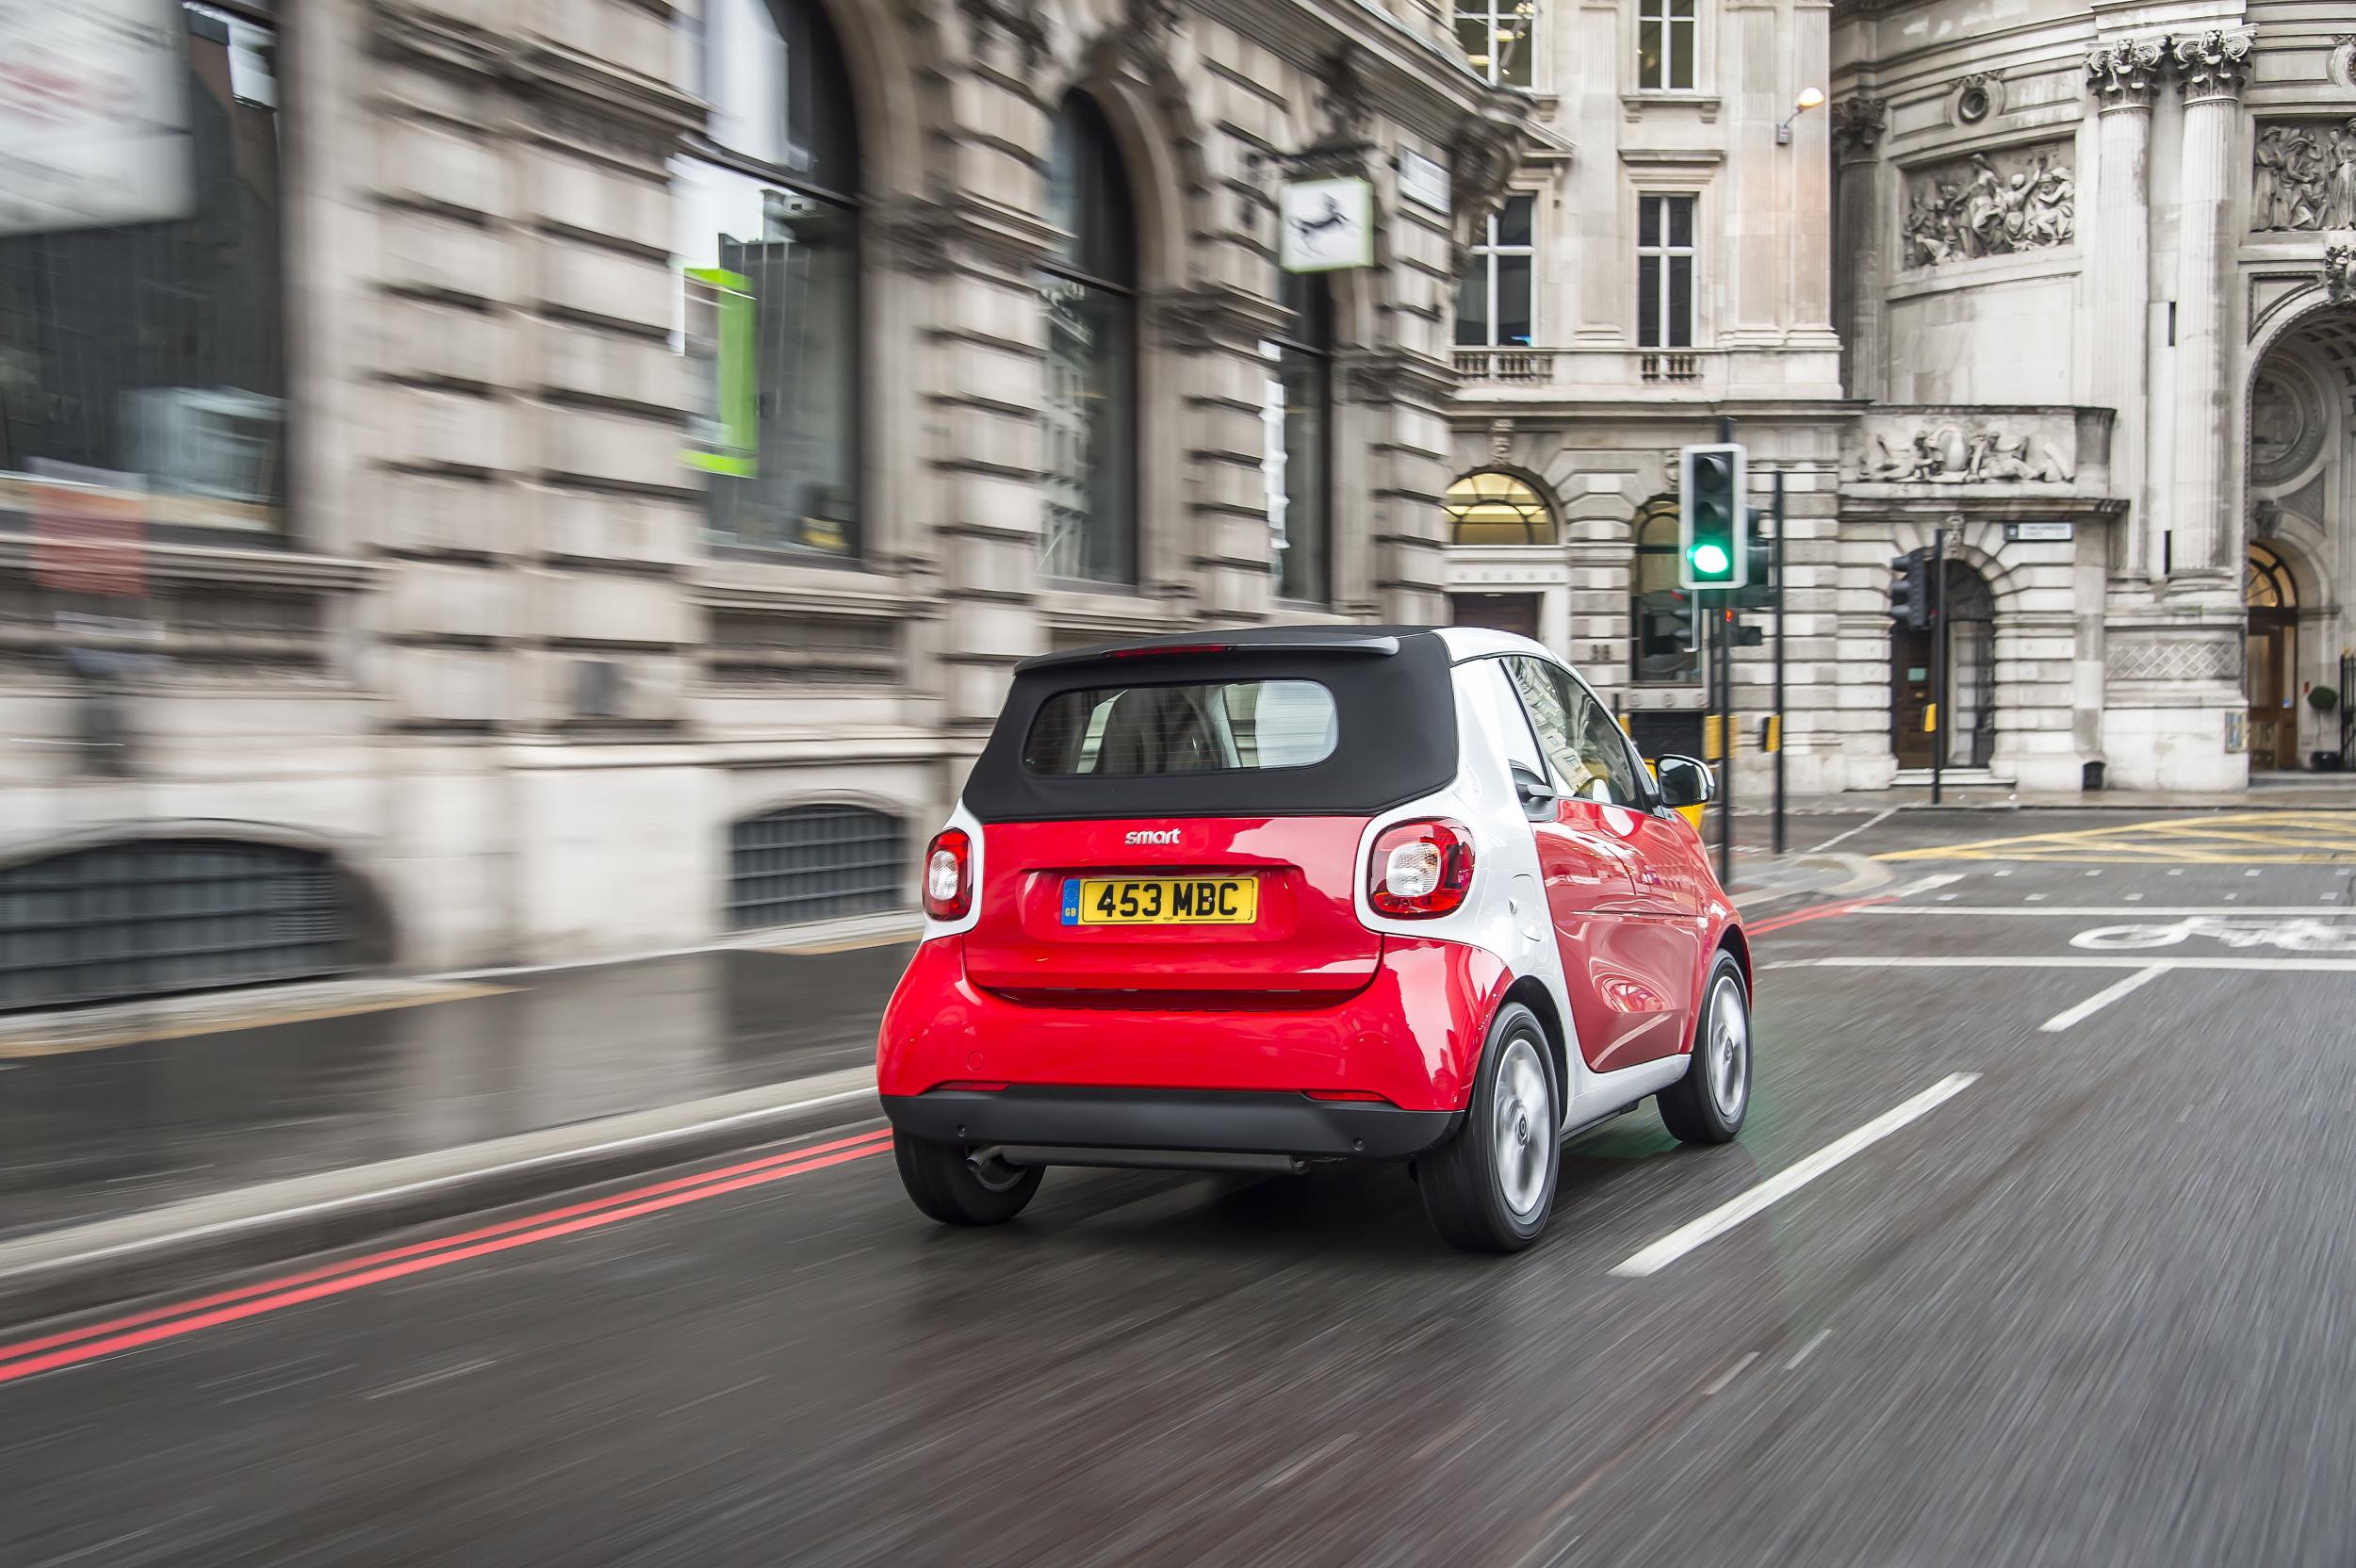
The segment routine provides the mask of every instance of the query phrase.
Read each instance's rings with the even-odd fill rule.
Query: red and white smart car
[[[995,1224],[1021,1211],[1052,1164],[1288,1170],[1333,1159],[1411,1161],[1432,1221],[1448,1241],[1508,1251],[1533,1242],[1549,1217],[1562,1137],[1656,1096],[1670,1131],[1693,1143],[1729,1140],[1743,1124],[1750,1078],[1749,947],[1693,828],[1675,809],[1708,798],[1710,775],[1691,759],[1663,759],[1657,783],[1605,708],[1572,670],[1530,639],[1470,629],[1288,628],[1220,633],[1054,655],[1024,662],[957,811],[924,856],[925,934],[882,1021],[878,1078],[905,1186],[923,1212],[945,1223]]]

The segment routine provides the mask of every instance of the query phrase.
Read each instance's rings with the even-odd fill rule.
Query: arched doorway
[[[1995,733],[1995,608],[1992,591],[1985,579],[1969,564],[1952,559],[1944,563],[1944,603],[1947,638],[1945,681],[1939,728],[1946,745],[1941,766],[1952,768],[1986,769],[1993,756]],[[1892,631],[1892,748],[1900,769],[1930,769],[1934,760],[1934,736],[1931,729],[1936,628],[1915,630],[1900,627]]]
[[[2244,578],[2244,597],[2248,620],[2245,682],[2249,705],[2248,742],[2252,770],[2295,768],[2298,752],[2299,649],[2298,645],[2299,600],[2296,583],[2279,549],[2269,542],[2252,540],[2247,549]]]

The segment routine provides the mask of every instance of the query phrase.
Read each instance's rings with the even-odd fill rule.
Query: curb
[[[191,1275],[214,1276],[338,1249],[396,1230],[448,1219],[670,1166],[880,1113],[871,1070],[862,1067],[653,1110],[630,1113],[404,1158],[230,1190],[116,1217],[40,1233],[0,1244],[0,1323],[15,1325],[90,1309],[190,1282]]]

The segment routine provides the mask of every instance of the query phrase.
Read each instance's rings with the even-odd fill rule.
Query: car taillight
[[[963,829],[948,828],[933,837],[926,850],[924,877],[924,906],[927,917],[939,921],[952,921],[963,918],[972,904],[971,838]]]
[[[1448,821],[1430,820],[1398,825],[1383,831],[1374,842],[1368,871],[1368,901],[1377,913],[1400,918],[1430,918],[1448,914],[1463,905],[1472,884],[1474,859],[1469,832],[1460,825]]]

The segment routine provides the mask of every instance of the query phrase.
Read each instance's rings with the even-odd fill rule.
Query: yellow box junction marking
[[[1875,858],[1884,860],[2007,860],[2081,863],[2186,865],[2247,865],[2356,862],[2356,812],[2248,812],[2199,817],[2178,817],[2102,827],[2034,834],[1886,853]]]

